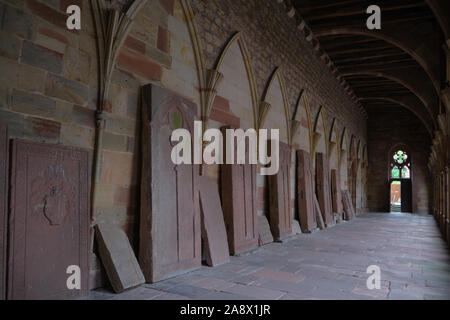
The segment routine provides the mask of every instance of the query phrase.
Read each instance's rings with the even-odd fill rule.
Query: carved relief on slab
[[[171,153],[174,143],[170,141],[173,129],[182,128],[188,130],[193,138],[193,128],[196,109],[196,105],[170,91],[154,85],[148,85],[143,88],[142,105],[142,165],[141,198],[140,239],[139,261],[147,282],[153,282],[165,279],[201,266],[201,229],[198,196],[198,165],[183,164],[177,165],[172,162]]]
[[[79,149],[14,140],[13,145],[11,191],[10,245],[9,264],[9,278],[8,295],[9,299],[47,299],[74,298],[87,295],[89,288],[88,252],[89,248],[89,195],[88,152]],[[67,268],[74,265],[79,267],[81,272],[81,290],[70,290],[67,286]]]

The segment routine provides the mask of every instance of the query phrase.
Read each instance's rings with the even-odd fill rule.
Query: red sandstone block
[[[95,120],[94,122],[95,117],[95,113],[94,111],[78,105],[73,106],[73,114],[75,122],[80,125],[87,126],[93,128],[95,127]]]
[[[114,194],[114,205],[123,206],[133,206],[135,205],[136,187],[132,186],[128,187],[124,187],[120,186],[116,190]]]
[[[67,37],[51,29],[50,29],[43,27],[39,29],[39,33],[40,33],[46,36],[54,39],[66,44],[69,44]]]
[[[146,49],[145,44],[144,42],[137,39],[131,36],[128,36],[124,43],[126,47],[127,47],[135,51],[140,53],[145,54]]]
[[[66,12],[67,8],[71,5],[76,5],[80,7],[81,10],[82,8],[82,0],[60,0],[60,10],[64,12]]]
[[[45,119],[37,118],[32,117],[28,120],[32,122],[31,123],[32,133],[36,136],[48,139],[56,140],[59,138],[61,129],[61,124],[58,122],[53,121]]]
[[[62,28],[66,28],[66,22],[67,16],[66,14],[54,9],[39,2],[35,0],[27,0],[27,5],[31,12],[36,15],[40,17],[54,25]]]
[[[157,48],[162,51],[166,53],[169,53],[169,35],[168,30],[160,26],[159,25],[158,29]]]
[[[230,108],[229,101],[226,99],[218,95],[216,95],[216,96],[213,103],[213,108],[215,108],[219,109],[223,111],[230,112]]]
[[[149,80],[161,81],[162,71],[161,66],[155,63],[142,54],[134,52],[127,48],[123,48],[120,52],[118,59],[118,65],[123,68],[135,74],[143,77]]]
[[[163,8],[171,15],[173,15],[174,7],[174,0],[160,0],[160,3]]]
[[[210,115],[210,119],[213,120],[220,122],[224,124],[227,124],[233,127],[238,128],[240,127],[240,119],[232,114],[230,113],[225,112],[219,109],[213,108],[211,111]]]

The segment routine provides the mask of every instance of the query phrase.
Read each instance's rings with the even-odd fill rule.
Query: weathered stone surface
[[[43,139],[47,142],[57,143],[59,141],[61,130],[61,124],[58,122],[41,118],[33,117],[25,117],[25,127],[31,129],[25,133],[25,137],[30,139],[34,139],[42,141]]]
[[[297,190],[297,194],[299,213],[300,226],[304,232],[310,232],[316,228],[317,228],[317,224],[314,211],[314,198],[313,175],[311,159],[311,155],[307,152],[302,150],[297,150],[297,179],[298,185]]]
[[[156,63],[152,61],[146,56],[142,54],[132,51],[127,48],[122,48],[119,54],[117,62],[119,67],[129,70],[139,77],[142,77],[147,80],[160,81],[162,76],[162,71],[161,66]]]
[[[14,59],[18,59],[20,52],[21,46],[21,42],[18,38],[3,31],[0,31],[0,55],[1,55],[8,58]]]
[[[139,261],[147,282],[159,281],[201,266],[201,235],[198,193],[198,166],[185,164],[175,165],[171,159],[172,144],[170,140],[173,129],[181,127],[188,130],[193,137],[193,125],[196,107],[193,103],[165,89],[152,85],[143,87],[142,108],[142,172],[141,195],[140,242]]]
[[[28,14],[22,11],[5,4],[0,4],[0,23],[1,29],[9,32],[14,33],[26,39],[30,39],[32,35],[32,17]]]
[[[336,213],[342,220],[343,207],[342,200],[342,196],[340,186],[341,186],[340,179],[340,174],[336,169],[332,169],[331,172],[332,201],[333,209],[333,213]]]
[[[9,158],[8,147],[8,139],[7,126],[0,124],[0,300],[4,300],[6,297],[6,289],[7,243],[7,210],[8,188],[8,162]]]
[[[46,117],[53,117],[55,114],[55,107],[56,105],[54,100],[45,96],[22,91],[18,90],[13,90],[12,97],[12,110],[18,112],[32,115],[36,115]]]
[[[66,14],[62,12],[46,5],[40,2],[33,0],[26,0],[26,4],[33,14],[38,16],[47,21],[55,26],[62,28],[66,28],[66,18],[67,20]]]
[[[123,230],[111,224],[102,223],[96,225],[96,237],[99,255],[104,266],[112,287],[117,294],[127,289],[138,286],[146,282],[132,248],[126,235]]]
[[[221,206],[217,183],[212,179],[205,177],[200,177],[199,182],[200,201],[202,232],[202,238],[204,242],[204,247],[206,251],[206,261],[209,266],[214,266],[229,262],[229,250],[226,230],[225,228],[224,217]]]
[[[224,164],[220,166],[221,176],[221,195],[225,224],[227,229],[229,248],[232,255],[257,247],[258,243],[258,226],[256,206],[257,205],[256,188],[256,165],[251,165],[247,160],[245,164],[237,164],[237,144],[235,140],[234,147],[235,164]],[[231,127],[226,126],[221,128],[223,135]],[[246,159],[248,159],[248,147],[246,147]],[[227,155],[225,150],[224,158],[226,159]]]
[[[53,74],[48,74],[45,84],[45,94],[49,96],[54,97],[70,102],[80,105],[86,104],[88,100],[88,87],[78,82],[73,81]]]
[[[4,88],[13,87],[29,91],[38,92],[43,92],[45,85],[46,71],[28,65],[20,64],[16,61],[0,57],[0,74],[9,75],[6,77],[0,77],[0,83]]]
[[[284,143],[280,142],[279,149],[279,169],[278,173],[269,177],[269,190],[270,216],[269,220],[273,236],[276,241],[280,241],[292,234],[292,220],[290,194],[290,187],[289,189],[290,181],[290,169],[291,155],[290,146]]]
[[[329,162],[327,158],[321,153],[316,153],[316,186],[317,196],[322,214],[323,219],[326,226],[330,226],[334,223],[334,219],[332,214],[331,191],[329,179],[330,179]]]
[[[63,61],[62,59],[63,55],[59,53],[40,46],[33,43],[29,41],[24,41],[22,50],[21,61],[26,64],[27,64],[55,73],[61,73],[63,66]]]
[[[259,236],[258,241],[260,246],[270,243],[274,241],[274,238],[270,229],[270,226],[268,220],[266,216],[258,216],[258,224]]]
[[[89,191],[88,152],[79,149],[14,140],[13,145],[11,189],[11,216],[9,228],[9,239],[10,247],[8,299],[42,299],[77,298],[88,294],[89,284],[88,254],[89,250]],[[72,290],[67,287],[67,268],[73,265],[80,267],[81,285],[80,290]]]

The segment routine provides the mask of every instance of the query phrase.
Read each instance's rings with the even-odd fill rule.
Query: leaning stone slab
[[[138,286],[146,282],[145,281],[144,277],[128,239],[124,231],[111,224],[104,223],[96,224],[96,237],[98,245],[99,254],[113,289],[117,294],[127,289]]]
[[[205,244],[206,254],[206,261],[209,266],[216,266],[224,263],[229,262],[229,249],[227,235],[225,227],[224,217],[221,205],[217,183],[213,180],[206,177],[201,177],[199,180],[201,217],[202,235]]]
[[[319,203],[316,196],[314,196],[315,212],[317,224],[320,230],[323,230],[325,227],[324,221],[323,220],[321,211]]]
[[[296,234],[301,234],[302,232],[300,226],[299,221],[295,219],[293,219],[292,225],[293,233]]]
[[[260,246],[270,243],[274,242],[274,238],[271,232],[270,227],[268,220],[266,216],[258,216],[258,223],[259,237],[259,241],[258,241]]]

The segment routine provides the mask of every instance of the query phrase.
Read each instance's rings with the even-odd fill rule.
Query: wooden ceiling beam
[[[335,47],[335,49],[331,49],[331,50],[324,46],[323,47],[330,57],[332,57],[336,55],[343,54],[360,53],[370,51],[380,50],[392,48],[396,48],[395,47],[385,42],[384,44],[381,44],[377,46],[363,45],[351,46],[353,47],[345,46]]]
[[[408,57],[410,56],[406,53],[396,48],[393,49],[381,50],[377,52],[373,52],[372,54],[363,55],[359,54],[353,55],[345,55],[345,58],[339,58],[335,56],[333,57],[329,56],[335,64],[338,65],[342,63],[349,62],[358,61],[362,61],[381,58],[394,57],[403,56]]]
[[[341,6],[339,8],[315,9],[310,11],[305,14],[299,11],[308,21],[313,22],[319,20],[323,20],[331,18],[339,18],[357,15],[365,15],[368,4],[359,2],[359,3]],[[426,7],[426,3],[421,1],[413,0],[403,0],[400,5],[399,3],[393,4],[393,1],[386,1],[381,3],[377,3],[382,9],[383,13],[402,10],[415,8]]]

